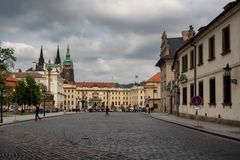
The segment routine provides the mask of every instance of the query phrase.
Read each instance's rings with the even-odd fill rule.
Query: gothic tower
[[[61,61],[59,49],[59,45],[57,49],[57,54],[55,60],[55,64],[60,64],[61,66]]]
[[[74,72],[73,63],[70,57],[70,51],[69,46],[68,44],[67,50],[66,57],[63,63],[63,78],[68,81],[70,82],[74,82]]]
[[[44,63],[45,63],[43,55],[42,45],[41,48],[40,55],[38,65],[40,68],[43,68]]]

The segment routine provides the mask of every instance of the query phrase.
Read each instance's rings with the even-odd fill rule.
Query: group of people
[[[39,120],[37,119],[41,120],[41,118],[39,116],[39,106],[37,106],[35,112],[35,121]],[[106,110],[106,112],[105,116],[109,116],[109,107],[107,105],[105,112]]]

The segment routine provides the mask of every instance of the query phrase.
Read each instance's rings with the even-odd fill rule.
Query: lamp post
[[[64,93],[64,114],[66,114],[66,102],[67,104],[66,99],[66,95]]]
[[[46,98],[45,100],[46,92],[46,88],[44,88],[42,89],[43,101],[43,115],[45,118],[45,104]]]
[[[224,85],[223,87],[224,91],[224,100],[223,104],[231,104],[231,72],[232,68],[229,67],[229,65],[228,63],[224,69],[223,67],[224,71],[224,75],[223,79]]]
[[[147,99],[148,103],[148,113],[149,115],[151,111],[150,102],[150,97],[149,95]]]
[[[45,92],[43,95],[44,103],[43,108],[44,106],[43,115],[45,118]]]
[[[223,67],[224,71],[224,76],[230,77],[231,76],[231,72],[232,68],[229,67],[229,65],[228,63],[224,69]]]
[[[76,114],[78,110],[78,104],[79,98],[77,96],[76,101]]]
[[[153,80],[153,103],[152,106],[154,111],[154,100],[155,88],[154,82],[155,84],[155,82]],[[150,109],[151,111],[151,108]]]
[[[2,99],[3,97],[2,96],[3,88],[5,84],[4,81],[1,80],[0,83],[0,87],[1,95],[0,99],[1,103],[0,106],[1,104],[1,118],[0,122],[3,123],[3,112],[2,103]]]

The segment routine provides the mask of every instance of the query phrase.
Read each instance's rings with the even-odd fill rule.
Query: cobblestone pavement
[[[109,117],[105,117],[103,113],[85,113],[56,117],[41,120],[37,122],[31,121],[10,125],[0,126],[0,159],[11,159],[27,160],[34,159],[43,160],[48,159],[50,160],[69,159],[73,160],[78,159],[95,159],[110,160],[114,159],[129,160],[137,159],[182,160],[232,160],[240,158],[240,143],[230,140],[200,132],[179,126],[154,119],[142,113],[121,113],[113,112]]]

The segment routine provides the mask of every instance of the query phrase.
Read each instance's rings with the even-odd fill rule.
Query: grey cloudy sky
[[[23,71],[30,67],[33,61],[38,61],[40,50],[42,44],[44,54],[45,62],[50,58],[52,62],[59,44],[60,48],[60,53],[62,61],[64,60],[68,43],[70,47],[70,53],[74,63],[75,75],[75,81],[112,81],[122,83],[129,83],[134,82],[135,75],[139,76],[138,81],[146,80],[159,70],[155,65],[159,58],[161,39],[161,34],[165,30],[169,37],[181,36],[181,30],[187,30],[189,25],[193,25],[196,30],[200,27],[206,25],[223,11],[223,7],[232,0],[1,0],[0,11],[0,37],[1,45],[15,48],[16,61],[15,69],[21,68]]]

